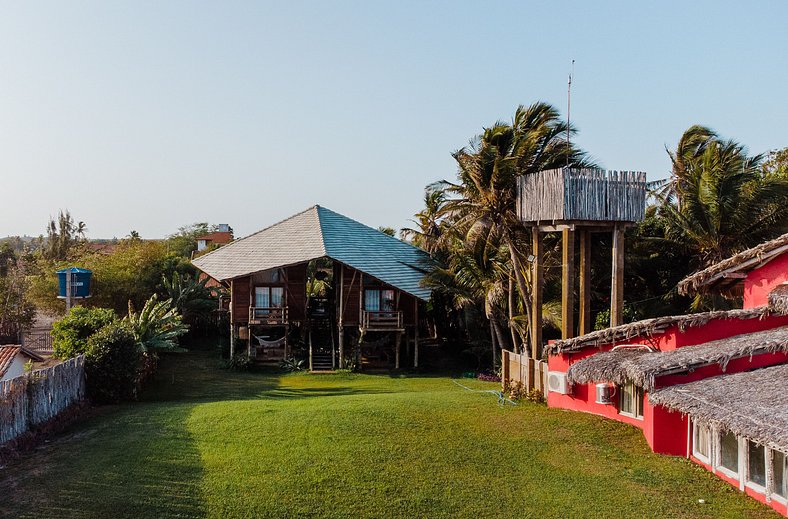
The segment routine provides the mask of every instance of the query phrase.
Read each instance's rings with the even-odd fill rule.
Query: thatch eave
[[[599,353],[581,360],[571,365],[567,373],[571,383],[610,382],[621,384],[631,381],[648,391],[652,390],[658,377],[676,373],[683,373],[703,366],[718,365],[725,371],[729,362],[734,359],[754,356],[759,354],[779,352],[788,353],[788,326],[763,331],[739,335],[724,339],[663,352],[659,351],[654,352],[643,349],[619,349]]]
[[[764,306],[759,308],[717,311],[653,318],[596,331],[574,338],[556,341],[548,345],[545,349],[545,355],[557,355],[563,353],[576,351],[590,347],[600,347],[606,345],[628,342],[638,338],[647,339],[673,326],[677,327],[682,332],[688,328],[703,326],[712,320],[729,319],[763,319],[772,313],[768,307]]]
[[[660,405],[688,416],[695,421],[709,425],[719,430],[729,431],[737,435],[788,454],[788,393],[785,389],[785,383],[788,378],[788,363],[741,373],[717,376],[686,384],[673,386],[655,391],[648,396],[651,404]]]
[[[680,294],[690,296],[700,293],[705,293],[716,287],[719,288],[727,284],[726,291],[733,291],[730,285],[738,283],[745,274],[778,256],[788,252],[788,232],[772,240],[746,250],[695,273],[680,281],[677,287]]]

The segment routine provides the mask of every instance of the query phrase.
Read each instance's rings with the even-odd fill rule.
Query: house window
[[[697,458],[706,463],[709,463],[710,457],[710,451],[711,437],[710,430],[707,426],[693,422],[693,455]]]
[[[785,474],[788,468],[788,456],[779,451],[772,451],[773,455],[772,462],[773,486],[773,492],[784,499],[788,498],[788,481],[786,481]]]
[[[766,473],[765,450],[764,446],[758,444],[748,440],[748,475],[747,482],[760,487],[765,487],[766,483]]]
[[[279,308],[283,307],[284,297],[284,291],[283,287],[275,287],[259,286],[255,288],[255,307],[260,308],[272,308],[274,307]]]
[[[375,312],[384,311],[395,311],[395,305],[394,290],[386,289],[365,289],[364,306],[365,311]]]
[[[644,392],[642,388],[630,382],[619,387],[619,413],[625,415],[638,418],[643,418],[644,398]]]
[[[739,471],[739,459],[738,438],[732,433],[727,431],[720,434],[719,438],[720,456],[720,466],[737,475]]]

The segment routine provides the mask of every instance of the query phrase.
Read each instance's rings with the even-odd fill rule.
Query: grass
[[[108,408],[0,471],[0,517],[475,517],[775,517],[771,510],[744,496],[704,470],[685,460],[651,454],[639,430],[590,415],[554,410],[532,403],[501,407],[492,395],[463,390],[447,377],[366,375],[362,374],[311,375],[237,374],[218,369],[218,361],[204,353],[192,353],[166,359],[141,402]],[[462,382],[476,389],[492,389],[497,385],[473,381]]]

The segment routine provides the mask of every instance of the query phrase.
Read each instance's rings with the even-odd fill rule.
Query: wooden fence
[[[49,368],[34,371],[0,383],[0,444],[12,440],[30,429],[51,419],[70,406],[84,398],[85,390],[84,356],[80,356]]]
[[[509,384],[516,382],[522,383],[526,390],[538,389],[547,397],[547,388],[548,366],[547,362],[532,359],[525,354],[519,354],[506,350],[502,350],[502,385],[505,387],[508,381]]]

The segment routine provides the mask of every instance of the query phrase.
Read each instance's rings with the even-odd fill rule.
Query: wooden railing
[[[403,313],[400,311],[362,311],[362,322],[361,327],[365,329],[403,329]]]
[[[643,220],[647,190],[645,173],[629,171],[609,171],[594,169],[557,168],[524,175],[518,178],[518,192],[517,209],[518,215],[523,222],[570,220],[581,221],[610,221],[637,222]]]
[[[249,324],[267,324],[271,325],[280,324],[287,324],[288,320],[288,307],[249,307]]]
[[[24,336],[24,347],[40,355],[48,356],[53,354],[53,342],[51,333],[47,332],[42,333],[31,333]]]

